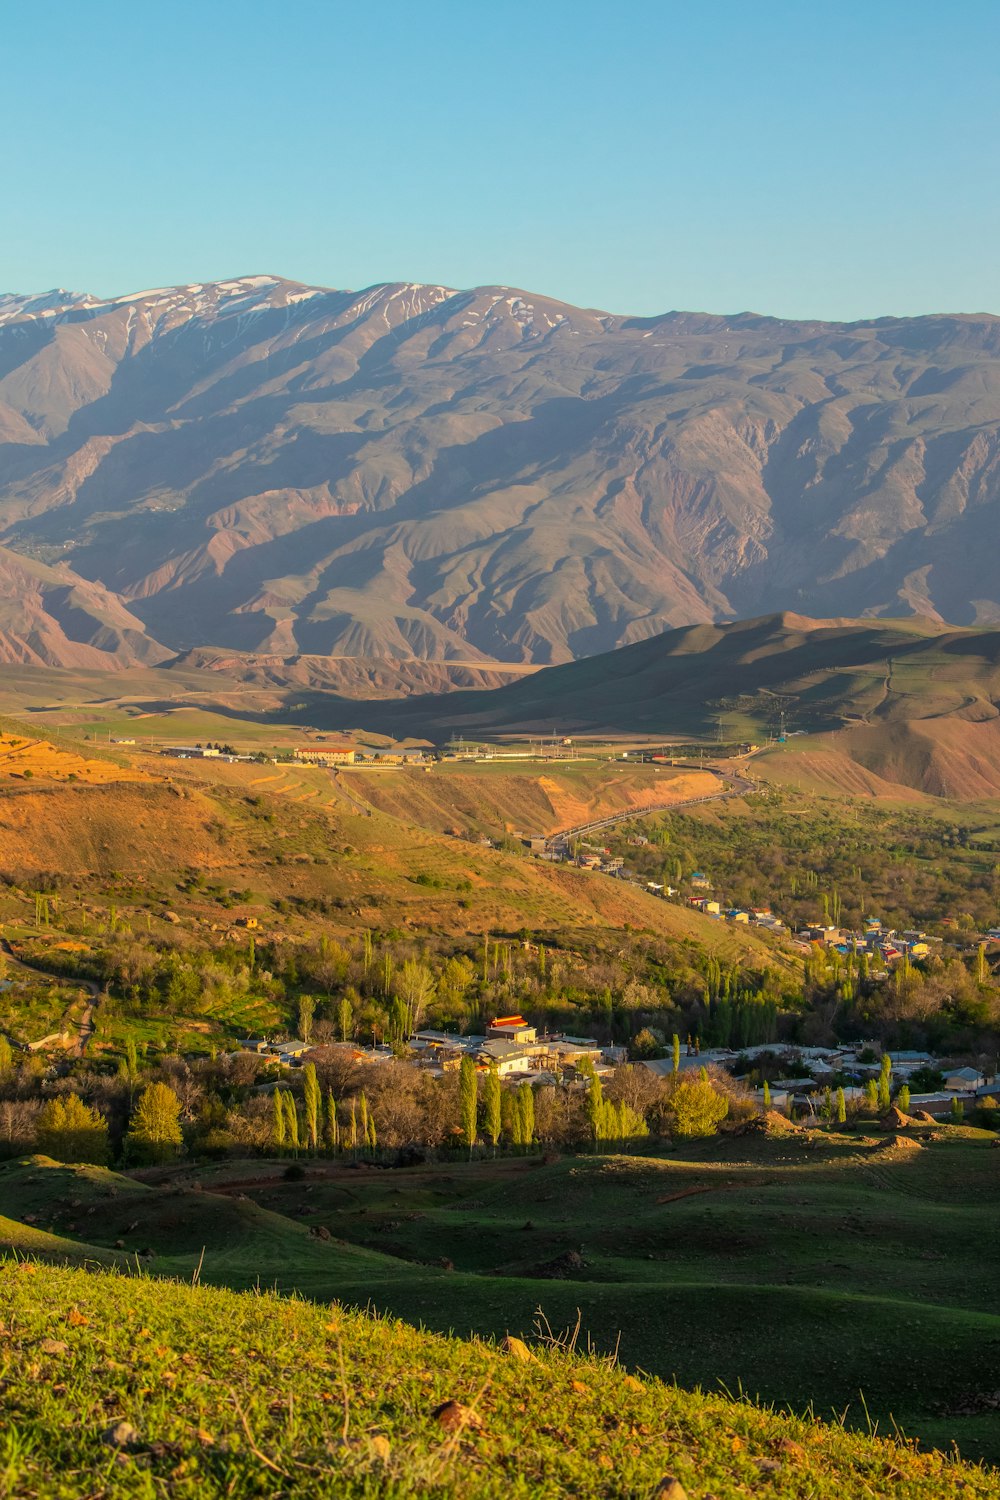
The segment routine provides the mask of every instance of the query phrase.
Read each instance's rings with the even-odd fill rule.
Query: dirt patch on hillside
[[[876,1149],[880,1152],[910,1152],[922,1150],[919,1142],[906,1136],[896,1135],[886,1139],[879,1144]]]
[[[938,719],[912,720],[880,725],[860,726],[844,732],[845,749],[859,766],[897,786],[913,788],[933,796],[963,801],[982,801],[1000,796],[1000,719],[994,717],[979,721],[952,715]]]
[[[233,865],[233,853],[213,833],[214,810],[206,798],[178,793],[171,787],[151,782],[140,786],[123,782],[107,786],[48,786],[29,791],[0,792],[0,869],[14,872],[19,880],[31,872],[57,870],[68,875],[117,872],[140,873],[195,866],[206,870]]]
[[[675,776],[648,766],[595,767],[561,773],[557,769],[519,772],[495,769],[437,767],[431,772],[405,771],[357,777],[359,791],[376,809],[435,831],[474,828],[490,832],[517,831],[527,834],[547,834],[618,812],[642,811],[720,791],[719,779],[705,772],[685,772]]]
[[[919,1123],[916,1119],[904,1113],[896,1106],[892,1106],[888,1112],[881,1117],[881,1124],[887,1129],[904,1129]]]
[[[752,1117],[733,1134],[763,1135],[771,1137],[778,1137],[790,1135],[800,1135],[804,1133],[802,1128],[777,1111],[770,1108],[762,1114]]]

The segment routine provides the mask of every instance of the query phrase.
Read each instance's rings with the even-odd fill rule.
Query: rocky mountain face
[[[353,294],[259,276],[103,300],[61,291],[0,300],[0,658],[152,660],[202,647],[273,658],[358,657],[370,662],[561,662],[643,639],[671,627],[791,608],[810,615],[921,614],[962,624],[1000,621],[1000,578],[993,559],[1000,522],[1000,318],[947,316],[841,325],[674,313],[646,320],[582,310],[511,289],[384,285]]]

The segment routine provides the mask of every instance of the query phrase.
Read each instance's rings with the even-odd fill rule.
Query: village
[[[884,1054],[876,1042],[824,1047],[769,1043],[737,1050],[721,1047],[702,1050],[695,1040],[682,1046],[676,1037],[671,1056],[637,1061],[657,1079],[675,1074],[723,1074],[749,1088],[760,1109],[773,1108],[796,1118],[815,1117],[834,1089],[841,1091],[848,1107],[860,1108],[884,1072],[893,1093],[906,1088],[910,1107],[941,1120],[976,1108],[994,1097],[998,1088],[995,1062],[989,1070],[953,1064],[926,1051],[904,1050]],[[479,1073],[495,1070],[502,1082],[540,1087],[585,1087],[593,1075],[604,1079],[629,1062],[628,1048],[565,1034],[541,1034],[519,1014],[492,1019],[484,1034],[461,1034],[428,1028],[415,1031],[406,1043],[405,1058],[437,1078],[459,1070],[464,1057],[471,1057]],[[239,1048],[280,1066],[294,1069],[322,1059],[329,1048],[316,1048],[301,1039],[273,1042],[253,1037],[239,1043]],[[354,1062],[378,1065],[399,1056],[389,1045],[332,1044]],[[920,1089],[930,1079],[938,1086]]]

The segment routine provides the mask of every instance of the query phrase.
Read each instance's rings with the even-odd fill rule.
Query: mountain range
[[[646,319],[584,310],[504,286],[463,291],[406,283],[342,292],[260,275],[101,300],[67,291],[0,297],[0,660],[75,666],[153,664],[190,651],[307,670],[334,686],[375,679],[401,690],[503,680],[495,665],[564,663],[685,626],[786,610],[821,616],[918,614],[963,625],[1000,622],[1000,579],[993,560],[1000,523],[1000,318],[978,314],[836,324],[674,312]]]

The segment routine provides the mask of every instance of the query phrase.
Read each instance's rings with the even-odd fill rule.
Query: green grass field
[[[0,1372],[6,1417],[0,1443],[0,1493],[24,1500],[78,1500],[79,1496],[124,1497],[376,1496],[588,1497],[681,1496],[735,1500],[753,1494],[823,1500],[891,1494],[905,1500],[987,1500],[996,1483],[986,1471],[809,1420],[791,1420],[738,1401],[687,1393],[653,1379],[636,1380],[611,1363],[536,1344],[524,1360],[491,1344],[441,1339],[399,1323],[261,1294],[243,1295],[105,1271],[95,1273],[11,1260],[0,1266]]]
[[[260,1286],[382,1310],[437,1331],[489,1336],[532,1335],[541,1314],[555,1330],[577,1322],[599,1352],[617,1350],[625,1367],[710,1390],[725,1389],[864,1428],[869,1421],[947,1450],[956,1441],[965,1456],[1000,1461],[990,1372],[1000,1345],[1000,1265],[984,1251],[995,1229],[999,1161],[986,1132],[942,1127],[920,1150],[885,1150],[875,1137],[722,1138],[663,1157],[571,1157],[545,1165],[537,1158],[447,1164],[392,1171],[308,1165],[304,1181],[285,1180],[281,1163],[238,1162],[212,1167],[162,1170],[141,1183],[97,1168],[64,1168],[40,1159],[0,1167],[0,1198],[15,1224],[6,1242],[26,1253],[104,1259],[111,1253],[157,1274],[188,1279],[199,1262],[203,1281],[245,1290]]]

